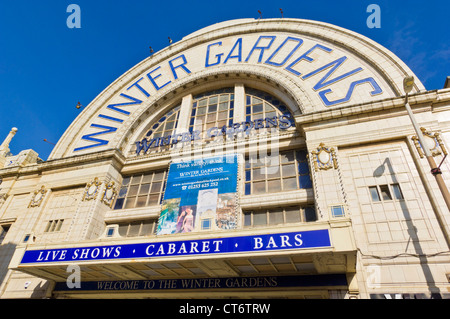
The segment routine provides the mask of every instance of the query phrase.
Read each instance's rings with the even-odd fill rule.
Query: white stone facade
[[[108,87],[86,107],[61,138],[47,161],[37,160],[37,155],[20,163],[3,154],[0,191],[0,225],[3,231],[0,249],[0,298],[192,298],[216,297],[329,298],[448,297],[450,269],[450,214],[426,160],[414,140],[415,132],[404,106],[403,78],[414,74],[401,60],[380,45],[356,33],[331,25],[312,21],[291,19],[243,20],[225,22],[197,31],[133,67]],[[217,155],[225,153],[239,154],[241,161],[238,173],[237,227],[231,230],[209,229],[163,236],[143,231],[157,225],[161,210],[160,202],[169,165],[180,158]],[[177,116],[175,133],[181,137],[198,123],[193,110],[203,94],[228,89],[227,125],[248,121],[249,94],[255,90],[266,93],[274,107],[260,114],[282,114],[276,103],[284,104],[296,126],[283,130],[278,126],[269,133],[254,129],[246,138],[241,135],[206,144],[206,138],[186,143],[171,142],[166,149],[136,152],[138,142],[153,135],[155,123],[166,123],[173,113]],[[94,247],[115,247],[185,241],[201,241],[313,231],[327,230],[332,245],[313,248],[294,249],[294,242],[286,237],[277,246],[292,245],[292,249],[213,254],[171,256],[167,254],[145,258],[68,260],[64,254],[74,251],[96,254]],[[435,141],[433,148],[435,161],[440,164],[445,184],[450,185],[449,160],[444,158],[450,146],[450,88],[428,92],[417,78],[409,99],[417,121]],[[281,160],[281,172],[258,181],[249,158],[268,156]],[[82,282],[100,282],[115,289],[61,289],[70,274],[68,266],[80,266]],[[139,204],[141,193],[131,194],[134,179],[141,174],[151,178],[145,204]],[[168,289],[168,285],[180,285],[182,279],[211,280],[196,289]],[[315,278],[312,285],[281,286],[282,278]],[[31,251],[41,251],[38,260],[26,264],[21,258]],[[307,165],[311,184],[302,187],[301,165]],[[308,155],[304,161],[288,157],[300,151]],[[298,221],[287,218],[293,208],[300,212]],[[311,208],[316,212],[313,221],[306,213]],[[149,289],[157,280],[161,286],[159,290]],[[269,277],[281,284],[270,288]],[[221,129],[221,120],[218,114],[215,124]],[[288,175],[289,164],[296,171]],[[127,206],[133,197],[134,206]]]

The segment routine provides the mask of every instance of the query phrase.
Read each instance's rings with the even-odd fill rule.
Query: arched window
[[[192,106],[191,116],[189,122],[189,130],[192,134],[193,131],[199,131],[203,133],[203,138],[205,138],[205,132],[214,127],[222,128],[224,126],[232,125],[234,114],[234,88],[233,87],[216,90],[194,96]]]
[[[181,105],[177,105],[177,106],[173,108],[152,125],[150,130],[145,134],[144,138],[146,141],[145,146],[142,142],[139,149],[137,149],[137,153],[140,153],[141,149],[144,149],[143,153],[154,153],[170,149],[170,144],[164,142],[164,138],[174,135],[177,127],[180,113]]]
[[[291,128],[295,126],[294,122],[293,117],[284,103],[283,103],[278,99],[269,94],[259,90],[251,88],[246,88],[246,103],[245,107],[246,121],[249,122],[253,122],[256,120],[261,120],[272,119],[275,123],[274,117],[279,117],[284,115],[286,121],[289,121]],[[258,129],[258,133],[265,129]],[[266,123],[265,128],[270,126]]]

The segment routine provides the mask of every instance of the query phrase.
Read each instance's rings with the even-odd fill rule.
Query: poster
[[[183,233],[202,230],[235,229],[237,225],[236,199],[237,195],[238,156],[233,154],[186,161],[175,162],[170,165],[163,202],[157,229],[157,235]]]

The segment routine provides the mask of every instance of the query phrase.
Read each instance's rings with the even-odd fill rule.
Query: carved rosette
[[[99,181],[97,177],[95,177],[94,180],[87,184],[84,191],[82,201],[86,201],[93,200],[96,198],[99,191],[99,187],[101,186],[102,182]]]
[[[106,186],[101,199],[102,203],[103,203],[111,208],[117,195],[117,191],[115,187],[115,183],[116,182],[112,181],[107,184],[106,185]]]
[[[448,154],[444,144],[441,137],[439,133],[432,133],[426,130],[425,128],[421,127],[421,130],[423,134],[425,143],[427,145],[423,146],[428,148],[433,156],[442,155],[440,154],[446,155]],[[419,140],[418,136],[414,136],[410,139],[412,139],[420,157],[423,158],[425,154]]]
[[[45,186],[41,186],[41,188],[33,193],[33,195],[28,207],[38,207],[40,206],[47,191],[45,188]]]
[[[336,155],[335,150],[333,147],[326,147],[324,143],[320,143],[318,148],[315,150],[311,152],[314,166],[316,171],[321,170],[327,170],[332,168],[336,169],[337,167]]]

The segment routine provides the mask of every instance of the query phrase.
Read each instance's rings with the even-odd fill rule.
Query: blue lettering
[[[330,63],[323,66],[318,69],[313,71],[302,77],[303,80],[308,78],[330,67],[332,67],[331,68],[313,88],[314,90],[318,90],[324,87],[341,80],[344,78],[354,74],[362,70],[362,68],[360,67],[328,81],[326,83],[325,81],[331,74],[335,72],[335,70],[341,66],[347,58],[348,57],[344,56]]]
[[[87,134],[85,135],[80,138],[89,141],[96,142],[96,144],[94,144],[82,147],[76,148],[73,150],[76,151],[83,150],[89,148],[95,147],[103,145],[107,145],[109,142],[108,140],[104,140],[96,138],[93,138],[93,136],[101,135],[109,133],[114,132],[118,129],[114,127],[113,127],[96,124],[91,124],[91,127],[97,128],[104,129],[104,131],[95,133]]]
[[[175,79],[178,79],[178,76],[175,70],[179,68],[181,68],[188,74],[192,73],[191,72],[185,65],[187,64],[186,56],[185,58],[184,54],[183,54],[169,61],[169,64],[172,71],[173,75]],[[184,61],[180,64],[176,66],[173,65],[173,61],[180,59],[180,58]]]
[[[304,60],[310,62],[314,61],[314,59],[308,56],[312,51],[316,49],[316,48],[321,49],[327,52],[331,52],[333,50],[331,49],[319,44],[316,44],[310,49],[292,62],[292,63],[288,65],[285,69],[295,75],[299,76],[302,74],[296,70],[292,68],[301,61]]]
[[[265,50],[270,48],[276,37],[277,36],[260,36],[251,50],[245,61],[246,62],[248,62],[250,58],[254,51],[255,50],[260,50],[260,54],[258,59],[258,63],[261,63],[263,56]],[[265,46],[258,46],[259,43],[261,39],[270,39],[269,43]]]
[[[354,90],[357,85],[360,85],[366,83],[372,84],[371,85],[374,91],[370,92],[371,96],[382,93],[382,89],[372,77],[352,82],[348,91],[345,97],[344,98],[333,101],[328,100],[327,96],[325,95],[333,91],[331,89],[327,89],[320,92],[319,91],[319,95],[322,100],[326,106],[330,106],[349,101]]]
[[[238,63],[242,61],[242,38],[239,38],[235,43],[233,47],[226,58],[224,62],[225,65],[229,59],[238,59]],[[238,52],[236,55],[232,55],[237,45],[238,47]]]
[[[135,86],[145,95],[148,97],[151,95],[143,88],[143,87],[139,85],[139,82],[144,78],[142,77],[134,83],[129,87],[127,89],[128,91],[131,87]]]
[[[142,102],[142,101],[136,98],[130,96],[123,93],[121,93],[120,96],[121,96],[133,101],[134,102],[129,102],[113,104],[108,105],[107,108],[108,108],[123,114],[128,115],[130,114],[130,112],[117,108],[117,106],[125,106],[141,104]]]
[[[209,63],[210,49],[211,46],[217,45],[221,46],[222,44],[222,42],[220,41],[215,43],[207,45],[207,51],[205,63],[205,67],[208,67],[213,66],[219,64],[220,64],[221,60],[221,55],[222,57],[223,53],[217,54],[216,57],[216,62],[215,62],[211,64]]]
[[[303,41],[303,40],[298,38],[292,37],[287,37],[283,42],[272,54],[264,63],[276,66],[281,66],[285,64],[291,57],[296,50],[302,45]],[[278,53],[280,50],[288,41],[297,41],[298,43],[284,59],[282,62],[275,62],[271,61]]]
[[[150,75],[156,71],[161,68],[159,65],[158,67],[148,73],[147,76],[157,91],[164,87],[170,83],[172,82],[170,81],[167,82],[161,86],[158,85],[155,80],[161,76],[161,74],[155,75],[157,76],[152,76]]]

